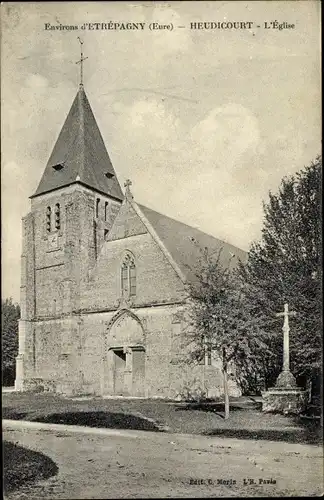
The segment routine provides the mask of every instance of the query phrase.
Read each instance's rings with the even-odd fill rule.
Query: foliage
[[[9,382],[12,384],[14,380],[15,360],[18,353],[18,321],[20,317],[20,309],[18,304],[13,303],[12,298],[2,300],[2,371],[3,381],[7,386]]]
[[[277,194],[269,192],[269,201],[264,206],[264,219],[261,241],[252,245],[246,265],[240,264],[239,272],[252,315],[259,317],[261,328],[269,334],[268,348],[277,355],[269,357],[265,352],[264,363],[264,370],[267,376],[267,385],[273,385],[282,366],[282,329],[283,319],[275,316],[277,312],[283,311],[283,306],[287,301],[290,310],[296,310],[297,316],[289,318],[290,328],[290,350],[291,368],[294,374],[304,380],[319,372],[321,362],[321,274],[320,270],[321,244],[321,186],[322,160],[319,156],[311,165],[294,175],[283,179]]]
[[[224,381],[225,404],[228,397],[227,388],[227,377],[230,366],[234,364],[236,373],[238,379],[244,382],[247,376],[256,372],[259,361],[268,347],[264,337],[264,333],[260,327],[259,315],[251,315],[250,303],[246,300],[244,287],[238,279],[236,272],[230,266],[224,267],[221,263],[221,250],[217,256],[204,249],[199,263],[195,281],[190,286],[191,307],[189,312],[190,320],[190,331],[187,336],[190,340],[190,351],[192,359],[199,361],[204,358],[206,349],[219,354],[221,359]]]
[[[207,398],[207,394],[206,390],[201,387],[200,382],[200,381],[195,379],[195,380],[189,382],[184,384],[181,388],[177,396],[180,400],[188,402],[199,402]]]

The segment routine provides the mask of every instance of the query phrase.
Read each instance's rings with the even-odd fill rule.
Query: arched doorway
[[[122,310],[115,316],[109,324],[106,339],[106,346],[104,360],[104,382],[103,393],[118,396],[130,396],[145,397],[145,359],[146,357],[144,332],[140,320],[134,314],[127,310]]]

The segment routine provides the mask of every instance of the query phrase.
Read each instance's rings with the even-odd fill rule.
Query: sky
[[[276,192],[283,177],[295,173],[311,162],[321,150],[320,35],[320,1],[149,2],[7,2],[2,4],[1,99],[1,128],[2,150],[1,177],[2,239],[2,296],[19,301],[21,238],[21,218],[29,212],[30,197],[35,191],[58,135],[78,89],[80,48],[78,36],[82,38],[84,54],[84,86],[120,183],[130,177],[135,200],[155,210],[193,226],[246,250],[260,238],[263,219],[262,203],[267,201],[269,191]],[[190,29],[191,23],[206,22],[232,23],[237,21],[253,23],[250,29]],[[98,29],[80,29],[84,23],[145,23],[144,30]],[[294,24],[294,28],[276,29],[274,22]],[[77,30],[65,29],[44,29],[48,26],[78,26]],[[174,28],[151,30],[150,25],[154,22]]]

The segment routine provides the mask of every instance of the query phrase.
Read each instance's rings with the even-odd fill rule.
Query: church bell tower
[[[30,390],[45,378],[50,379],[59,378],[60,372],[68,366],[71,371],[77,363],[76,354],[69,347],[77,330],[78,315],[82,309],[82,294],[86,287],[101,247],[119,210],[123,197],[122,191],[83,86],[83,62],[82,43],[80,39],[81,47],[80,72],[80,83],[78,91],[56,142],[36,191],[31,197],[31,210],[23,220],[23,238],[21,262],[21,317],[19,325],[19,352],[16,362],[16,390]],[[61,343],[61,349],[54,371],[49,374],[44,373],[45,361],[39,358],[53,345],[55,332],[57,341]]]

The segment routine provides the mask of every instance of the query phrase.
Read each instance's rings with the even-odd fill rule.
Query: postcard
[[[2,2],[1,7],[2,291],[4,483],[6,499],[156,498],[318,496],[323,494],[322,462],[321,339],[321,126],[320,5],[319,1],[233,1],[115,2]]]

